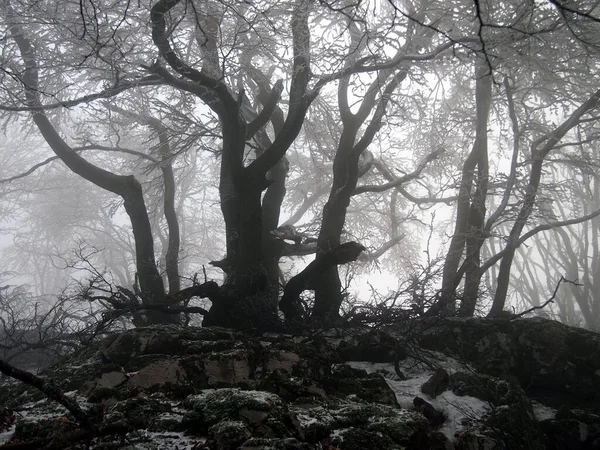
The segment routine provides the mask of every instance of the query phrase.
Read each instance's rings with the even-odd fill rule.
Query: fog
[[[0,144],[0,262],[0,312],[6,330],[53,326],[61,319],[78,332],[100,336],[114,328],[176,322],[268,330],[296,322],[350,321],[360,310],[372,318],[396,314],[482,316],[538,314],[573,325],[600,330],[599,181],[598,177],[599,25],[594,15],[548,3],[504,1],[488,4],[461,1],[369,2],[338,8],[326,2],[209,2],[211,7],[185,8],[183,3],[152,15],[150,2],[114,5],[101,1],[92,9],[15,1],[0,12],[4,38],[0,101],[3,138]]]

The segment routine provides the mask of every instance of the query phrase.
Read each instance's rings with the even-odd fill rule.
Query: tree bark
[[[291,278],[285,287],[283,296],[280,302],[280,309],[284,314],[287,321],[291,323],[300,323],[305,319],[299,297],[303,291],[319,284],[323,277],[327,277],[328,272],[330,268],[356,260],[360,254],[365,249],[362,245],[355,242],[347,242],[336,247],[326,252],[312,262],[301,272],[297,275]],[[312,318],[319,321],[323,316],[315,315],[314,308]]]
[[[324,207],[321,227],[317,242],[317,259],[323,257],[331,250],[340,245],[342,233],[350,200],[355,192],[359,176],[359,157],[367,149],[381,126],[389,99],[397,87],[407,75],[409,69],[405,68],[395,73],[389,70],[380,72],[377,79],[371,85],[356,114],[351,112],[348,102],[348,91],[349,77],[341,78],[338,90],[338,100],[343,129],[333,163],[333,182],[328,200]],[[312,315],[313,319],[326,320],[337,320],[343,298],[337,264],[326,268],[315,284],[315,301]],[[373,114],[362,136],[357,140],[358,131],[372,112]],[[376,97],[381,85],[391,77],[379,99]]]
[[[177,293],[181,288],[181,283],[179,269],[180,233],[178,216],[175,206],[176,188],[172,160],[173,154],[167,129],[159,119],[144,114],[140,114],[125,110],[115,105],[108,105],[109,108],[144,125],[146,125],[157,134],[159,142],[158,148],[161,155],[161,159],[160,163],[155,160],[160,166],[163,176],[163,210],[168,229],[167,234],[165,257],[165,267],[169,289],[169,293]],[[164,239],[160,235],[161,241]]]

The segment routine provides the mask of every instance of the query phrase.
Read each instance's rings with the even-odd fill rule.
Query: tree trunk
[[[160,55],[177,74],[185,80],[175,77],[157,64],[154,69],[169,84],[197,95],[219,116],[223,138],[219,189],[222,213],[225,221],[227,255],[218,265],[225,271],[226,280],[219,296],[212,298],[213,304],[209,313],[205,318],[205,325],[231,326],[237,328],[272,328],[269,323],[277,323],[277,304],[270,294],[268,269],[265,265],[264,242],[266,231],[263,226],[262,193],[268,186],[267,173],[277,165],[300,132],[308,107],[318,94],[318,89],[307,92],[310,76],[310,32],[308,27],[309,1],[297,0],[294,5],[291,22],[294,55],[290,89],[288,114],[272,144],[249,165],[244,167],[245,142],[267,124],[273,114],[283,88],[283,82],[277,82],[261,112],[249,123],[243,118],[244,91],[240,91],[236,98],[222,76],[217,76],[214,69],[220,66],[216,40],[219,33],[217,21],[211,21],[210,27],[201,30],[204,35],[205,55],[209,57],[208,65],[200,71],[187,64],[171,46],[167,24],[168,13],[181,0],[158,0],[151,9],[152,37]]]
[[[455,308],[456,290],[463,276],[457,272],[464,251],[468,268],[466,272],[465,289],[460,311],[460,315],[469,316],[473,314],[477,301],[481,276],[479,272],[480,258],[480,250],[485,239],[483,231],[485,222],[488,170],[487,129],[489,113],[491,102],[491,76],[488,66],[485,61],[477,60],[475,72],[476,82],[475,92],[476,114],[476,124],[475,141],[472,149],[463,166],[461,178],[454,231],[444,265],[441,294],[439,305],[439,312],[443,314],[454,314]],[[473,196],[471,196],[475,177],[477,187]]]
[[[170,294],[176,293],[181,290],[181,283],[179,269],[180,235],[179,223],[175,206],[175,182],[172,163],[170,160],[172,153],[170,150],[169,139],[165,128],[161,124],[159,132],[159,137],[162,156],[162,163],[161,168],[163,176],[164,192],[163,194],[164,198],[163,203],[164,213],[168,229],[168,241],[167,250],[165,258],[165,264]]]
[[[317,252],[316,259],[322,258],[330,251],[340,245],[342,233],[351,196],[357,184],[358,178],[358,165],[360,153],[354,150],[355,140],[359,125],[351,126],[345,126],[340,139],[333,165],[333,182],[329,198],[323,209],[323,217],[320,231],[317,242]],[[338,265],[333,265],[326,268],[321,275],[315,282],[315,302],[311,317],[316,320],[336,320],[343,300],[338,269]]]
[[[74,151],[61,137],[40,107],[38,71],[34,48],[20,27],[13,23],[10,28],[11,33],[20,50],[25,66],[23,81],[28,106],[35,108],[32,112],[32,118],[46,141],[58,157],[75,173],[98,186],[123,197],[125,209],[131,221],[135,244],[137,270],[144,304],[157,305],[164,304],[166,298],[163,282],[156,265],[154,251],[154,244],[149,220],[141,187],[138,181],[132,176],[117,175],[100,168],[90,163]],[[177,316],[157,311],[151,311],[147,315],[152,323],[167,323],[179,320]]]
[[[533,209],[542,175],[542,168],[545,159],[567,132],[577,125],[585,114],[597,107],[600,97],[600,90],[598,90],[551,133],[537,142],[545,142],[540,149],[533,148],[531,153],[532,157],[531,171],[522,206],[509,235],[504,254],[499,268],[497,286],[493,303],[488,316],[492,317],[500,315],[505,305],[510,279],[510,273],[515,253],[521,233],[525,226]]]

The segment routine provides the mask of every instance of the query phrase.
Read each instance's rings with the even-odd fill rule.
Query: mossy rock
[[[488,375],[465,372],[456,372],[450,376],[449,388],[457,395],[464,396],[466,395],[478,398],[495,406],[500,406],[507,405],[518,406],[525,409],[528,413],[532,414],[532,410],[526,395],[516,379],[506,378],[496,378]]]
[[[188,397],[184,402],[184,407],[190,410],[183,419],[183,423],[187,430],[193,433],[203,433],[209,431],[212,426],[224,421],[240,421],[245,423],[254,435],[269,437],[278,433],[279,437],[285,437],[289,435],[288,426],[284,423],[287,419],[287,410],[283,402],[277,395],[261,391],[247,391],[231,388],[205,390],[199,394]]]
[[[227,450],[237,448],[251,437],[252,433],[248,427],[243,421],[225,420],[214,425],[209,428],[209,433],[213,438],[218,450]]]
[[[59,440],[65,436],[80,429],[77,423],[66,419],[66,417],[57,417],[57,418],[37,420],[36,422],[27,420],[17,422],[13,439],[18,442],[21,441],[25,442],[34,441]]]
[[[334,429],[338,426],[338,422],[328,409],[319,405],[294,405],[290,407],[290,414],[294,428],[301,439],[311,443],[316,443],[330,436]]]
[[[426,419],[421,414],[411,411],[403,410],[385,405],[365,403],[357,403],[353,402],[346,404],[331,412],[336,421],[337,430],[331,436],[336,436],[341,433],[346,435],[339,430],[356,430],[349,432],[357,446],[364,440],[361,436],[377,435],[381,437],[372,442],[380,442],[382,447],[375,446],[362,448],[412,448],[416,449],[427,448],[429,440],[429,425]],[[346,449],[346,445],[351,445],[345,443],[342,448]],[[357,431],[364,431],[363,435]],[[362,447],[348,447],[352,448],[360,448]]]
[[[367,449],[388,450],[405,450],[405,447],[394,442],[390,436],[370,430],[359,428],[349,428],[336,431],[332,437],[331,443],[334,447],[338,447],[344,450],[363,450]]]
[[[381,374],[375,373],[368,374],[367,372],[361,369],[355,369],[346,364],[340,364],[333,367],[332,374],[323,380],[322,384],[328,394],[341,397],[345,397],[352,395],[364,400],[371,402],[386,404],[399,407],[395,394]]]

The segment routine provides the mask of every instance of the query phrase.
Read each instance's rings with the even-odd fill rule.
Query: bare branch
[[[540,225],[534,228],[519,238],[516,243],[515,248],[520,247],[526,240],[540,232],[550,230],[556,228],[577,224],[590,220],[600,215],[600,209],[587,215],[577,218],[549,223]],[[483,264],[480,270],[484,273],[486,271],[498,261],[504,257],[511,249],[509,246],[500,252],[494,255]]]
[[[82,410],[76,402],[67,397],[56,388],[51,382],[26,371],[17,368],[0,359],[0,371],[10,377],[16,379],[36,388],[46,395],[49,398],[57,402],[66,408],[78,422],[82,426],[89,429],[94,429],[95,426],[87,413]]]
[[[13,112],[50,110],[60,108],[69,108],[81,104],[91,102],[95,100],[112,98],[125,91],[133,88],[145,86],[155,86],[164,84],[164,80],[154,74],[146,77],[130,81],[118,81],[111,87],[100,92],[86,95],[76,99],[66,100],[44,105],[41,104],[19,107],[7,105],[0,105],[0,110],[9,111]]]
[[[151,156],[135,150],[119,147],[113,147],[91,144],[85,146],[77,147],[73,147],[73,151],[78,152],[97,150],[111,152],[117,152],[134,155],[147,160],[155,164],[161,164],[158,160]],[[61,159],[56,155],[46,159],[43,161],[34,165],[29,169],[19,174],[4,179],[0,179],[0,184],[7,183],[26,177],[34,172],[38,169],[52,162]]]
[[[557,284],[551,297],[542,304],[538,306],[534,306],[518,314],[511,318],[511,321],[524,316],[536,310],[539,310],[544,308],[549,304],[554,302],[560,286],[564,282],[573,284],[577,286],[581,286],[581,284],[577,283],[576,280],[568,280],[562,275]]]
[[[319,93],[317,89],[307,94],[307,88],[310,77],[310,32],[308,24],[309,9],[307,0],[297,0],[294,10],[291,23],[293,38],[293,48],[294,62],[292,72],[292,78],[290,90],[289,111],[281,131],[276,137],[272,145],[247,167],[248,171],[257,175],[264,174],[279,161],[296,138],[302,127],[308,107]]]
[[[434,60],[440,54],[446,50],[451,48],[458,43],[474,43],[479,42],[478,38],[470,38],[466,37],[445,43],[436,48],[432,52],[420,54],[400,54],[393,58],[387,61],[370,65],[363,64],[373,58],[368,57],[357,60],[356,63],[338,72],[328,75],[321,76],[319,81],[315,84],[315,89],[320,89],[328,83],[354,74],[370,72],[375,72],[396,67],[403,62],[413,62]]]
[[[166,31],[166,24],[165,15],[181,1],[179,0],[158,0],[151,9],[152,35],[153,40],[160,54],[175,71],[184,77],[214,92],[224,107],[231,110],[237,109],[237,101],[230,92],[226,85],[221,81],[213,78],[191,67],[178,57],[176,53],[170,45]],[[212,108],[217,114],[223,114],[222,108],[217,104],[211,102],[207,105]]]
[[[516,172],[518,160],[520,133],[518,119],[516,114],[512,92],[513,90],[510,84],[508,77],[505,77],[503,82],[506,92],[509,116],[511,123],[513,134],[513,151],[511,159],[510,170],[501,202],[497,209],[491,214],[486,223],[485,228],[486,232],[489,232],[496,221],[504,212],[509,201],[516,178]]]
[[[246,134],[246,139],[250,139],[260,129],[266,125],[271,118],[279,100],[283,87],[283,80],[278,80],[273,87],[269,96],[264,104],[260,113],[247,125]]]
[[[383,192],[390,189],[398,187],[401,185],[418,177],[430,162],[438,158],[446,150],[440,149],[433,152],[425,158],[425,160],[412,172],[382,185],[367,185],[357,186],[352,194],[353,195],[358,195],[365,192]]]

